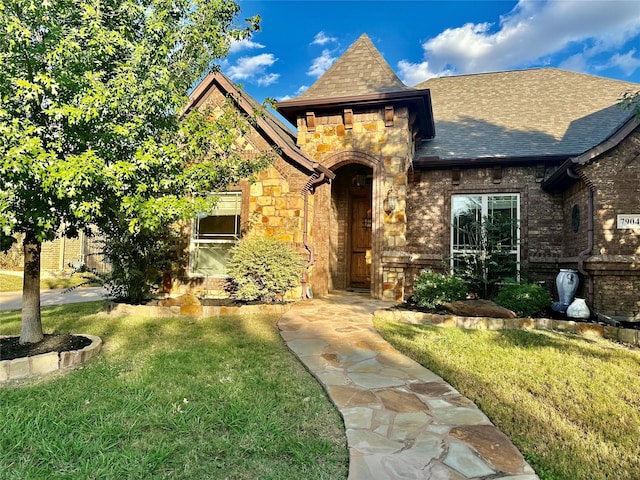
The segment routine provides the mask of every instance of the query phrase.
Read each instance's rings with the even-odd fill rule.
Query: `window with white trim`
[[[242,192],[226,192],[217,194],[218,200],[215,208],[212,212],[198,214],[193,221],[190,248],[190,274],[198,276],[226,276],[227,266],[230,249],[240,240],[241,208]]]
[[[490,256],[500,259],[509,267],[503,276],[505,280],[511,279],[516,280],[519,276],[520,254],[520,231],[519,227],[520,215],[520,194],[482,194],[452,195],[451,224],[451,271],[457,273],[469,267],[469,261],[477,261],[487,269],[493,267],[488,260]]]

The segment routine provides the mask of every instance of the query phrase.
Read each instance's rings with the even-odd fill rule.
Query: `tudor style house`
[[[222,195],[218,209],[195,218],[190,238],[188,267],[181,281],[215,291],[224,279],[226,251],[244,234],[273,235],[291,243],[307,256],[308,267],[301,277],[302,293],[321,295],[336,289],[364,289],[377,298],[398,302],[410,295],[413,279],[424,268],[447,271],[459,256],[472,248],[458,230],[463,223],[497,214],[518,224],[505,244],[526,277],[544,283],[553,293],[555,277],[562,267],[579,270],[581,283],[578,293],[601,315],[640,320],[640,129],[636,118],[616,105],[624,92],[640,90],[639,85],[549,68],[435,78],[410,88],[401,82],[366,35],[362,35],[315,84],[298,97],[277,103],[278,112],[296,128],[297,136],[273,115],[261,116],[252,131],[238,142],[248,154],[269,148],[277,152],[277,160],[251,183],[244,182]],[[259,104],[220,73],[212,73],[192,92],[190,108],[214,107],[231,97],[242,112],[253,113]]]

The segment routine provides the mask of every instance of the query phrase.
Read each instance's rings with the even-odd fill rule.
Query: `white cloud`
[[[635,53],[637,52],[633,49],[625,54],[616,54],[613,56],[605,67],[617,67],[622,70],[625,74],[629,76],[633,74],[636,70],[640,69],[640,56]]]
[[[525,67],[547,62],[549,57],[563,52],[579,43],[586,42],[590,46],[568,60],[565,64],[585,67],[595,55],[609,52],[622,46],[628,40],[640,34],[640,9],[636,0],[603,1],[529,0],[520,0],[515,8],[500,19],[499,25],[486,23],[478,24],[467,24],[457,28],[448,29],[423,43],[424,62],[413,64],[403,59],[404,77],[411,85],[425,79],[421,75],[441,75],[446,72],[467,73],[494,71]],[[633,54],[627,59],[620,58],[618,66],[631,69],[635,63]]]
[[[248,39],[243,39],[239,41],[235,40],[231,41],[229,53],[234,54],[244,50],[256,49],[260,49],[265,48],[265,46],[256,42],[254,42]]]
[[[260,86],[268,86],[274,83],[279,79],[280,75],[281,74],[269,73],[257,79],[257,84]]]
[[[588,66],[588,56],[581,52],[582,53],[575,54],[569,57],[563,61],[557,66],[562,69],[572,71],[582,72],[587,70]]]
[[[307,72],[307,75],[319,77],[326,72],[336,59],[336,57],[331,56],[331,51],[327,49],[323,50],[323,51],[321,56],[314,59],[311,66]]]
[[[227,73],[232,80],[253,80],[259,77],[264,78],[266,68],[272,66],[277,60],[273,54],[265,53],[251,57],[242,57],[237,60],[235,65],[228,68]]]
[[[333,43],[337,42],[337,38],[327,36],[324,31],[321,31],[315,35],[314,39],[311,43],[311,45],[320,45],[322,46],[328,43]]]
[[[278,101],[284,101],[292,99],[306,91],[309,87],[308,85],[301,85],[297,90],[294,95],[287,95],[280,97],[277,98]]]
[[[438,72],[434,72],[429,69],[429,62],[427,61],[417,64],[409,62],[405,60],[398,61],[398,70],[399,76],[406,85],[415,85],[430,78],[441,76]]]

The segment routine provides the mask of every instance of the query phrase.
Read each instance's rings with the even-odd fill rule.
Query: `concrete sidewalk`
[[[102,287],[81,287],[65,293],[65,289],[41,290],[41,306],[47,306],[96,301],[104,299],[107,295],[106,289]],[[22,291],[14,292],[0,292],[0,311],[5,310],[20,310],[22,307]]]
[[[388,304],[358,294],[336,293],[326,297],[297,303],[278,323],[281,334],[288,346],[323,386],[343,417],[350,455],[349,480],[443,479],[454,480],[485,479],[533,480],[538,478],[511,441],[468,399],[462,396],[441,378],[400,353],[379,336],[372,324],[372,316],[375,309],[388,308]]]

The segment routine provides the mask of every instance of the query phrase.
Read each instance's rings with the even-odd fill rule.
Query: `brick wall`
[[[89,237],[84,234],[80,234],[78,238],[71,238],[59,237],[52,241],[46,241],[42,243],[41,258],[41,270],[44,272],[62,272],[71,273],[74,266],[83,265],[96,271],[101,272],[107,272],[111,269],[109,263],[105,262],[104,258],[102,254],[101,239],[96,232],[95,236]]]
[[[579,167],[579,174],[594,187],[595,219],[594,246],[592,254],[585,263],[585,268],[594,279],[594,306],[597,311],[606,315],[640,320],[640,229],[618,229],[616,218],[618,214],[640,214],[640,129],[636,129],[632,134],[614,149],[583,167]]]
[[[588,208],[589,188],[584,182],[580,181],[575,184],[566,191],[563,195],[563,235],[564,243],[561,257],[576,257],[588,247]]]
[[[562,195],[550,195],[542,190],[536,178],[536,166],[503,168],[501,181],[495,181],[491,168],[470,168],[461,170],[459,180],[453,181],[452,170],[416,170],[407,194],[408,239],[406,251],[412,260],[408,266],[405,278],[407,295],[416,276],[423,267],[445,272],[448,268],[448,259],[450,255],[451,195],[458,194],[520,193],[521,211],[521,255],[522,269],[535,280],[546,281],[550,288],[557,272],[557,262],[563,251],[564,217]]]
[[[640,254],[640,230],[624,230],[616,228],[616,214],[640,214],[640,129],[636,129],[634,133],[609,153],[599,158],[583,168],[581,173],[594,187],[596,191],[596,234],[595,238],[597,253],[604,255],[627,255]]]

